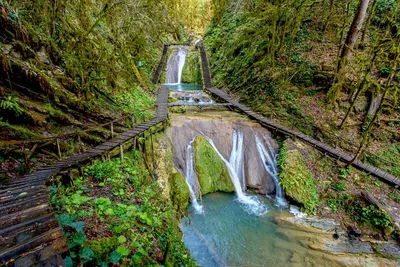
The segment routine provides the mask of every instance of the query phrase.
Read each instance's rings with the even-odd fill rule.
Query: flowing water
[[[180,83],[178,84],[166,84],[167,86],[170,90],[187,91],[201,91],[203,90],[203,86],[198,84],[190,84],[184,83]]]
[[[193,143],[195,139],[193,139],[189,144],[186,149],[186,169],[185,176],[186,182],[189,188],[190,196],[192,204],[196,212],[200,213],[204,212],[202,206],[198,204],[197,198],[192,186],[197,179],[197,177],[196,173],[194,169],[194,154]]]
[[[180,46],[175,50],[173,52],[169,58],[167,65],[166,80],[166,84],[175,85],[181,84],[182,73],[188,51],[188,47],[184,46]]]
[[[244,181],[244,173],[243,158],[244,154],[243,147],[243,134],[239,131],[235,130],[233,136],[233,145],[229,160],[229,161],[221,154],[215,145],[211,138],[203,134],[204,136],[220,157],[223,161],[228,171],[235,189],[237,200],[241,203],[247,206],[246,211],[261,217],[264,214],[268,211],[267,207],[260,202],[258,198],[246,194],[243,189],[245,184]]]
[[[275,264],[281,264],[281,266],[287,266],[293,254],[293,250],[299,250],[299,246],[295,243],[288,242],[287,238],[283,235],[277,232],[278,225],[274,221],[273,215],[277,208],[272,201],[259,196],[252,196],[269,208],[269,212],[261,216],[256,216],[246,211],[244,207],[238,204],[233,194],[217,193],[203,196],[203,202],[204,214],[197,214],[192,206],[189,209],[189,214],[187,218],[182,219],[181,225],[184,235],[184,242],[186,246],[190,251],[192,257],[196,259],[197,263],[204,266],[272,266]]]
[[[263,138],[263,143],[258,136],[255,136],[256,144],[257,145],[257,149],[262,160],[265,169],[272,179],[275,185],[276,193],[276,202],[278,206],[282,206],[283,207],[287,205],[287,203],[284,197],[284,192],[279,182],[278,173],[278,171],[276,159],[277,155],[270,149],[271,145],[267,142],[269,142],[267,138]],[[264,142],[266,142],[268,146],[265,146]]]

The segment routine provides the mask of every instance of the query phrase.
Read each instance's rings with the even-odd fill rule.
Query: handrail
[[[10,140],[8,141],[0,140],[0,146],[9,145],[18,145],[31,143],[35,143],[54,140],[63,138],[71,136],[78,135],[82,133],[87,133],[93,131],[95,131],[97,128],[106,126],[111,124],[112,123],[117,122],[135,115],[140,112],[144,112],[150,110],[155,109],[155,106],[139,111],[138,112],[133,114],[129,114],[100,125],[93,126],[87,129],[63,134],[56,136],[40,138],[23,140]]]

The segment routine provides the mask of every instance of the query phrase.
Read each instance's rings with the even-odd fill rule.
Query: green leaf
[[[116,250],[116,252],[123,256],[128,256],[130,254],[130,250],[128,249],[124,246],[118,246]]]
[[[115,214],[113,209],[112,208],[108,208],[105,210],[105,214],[108,215],[114,215]]]
[[[72,235],[72,243],[71,241],[68,245],[69,248],[72,248],[76,246],[81,245],[86,241],[86,235],[82,233],[76,233]]]
[[[81,196],[80,194],[76,193],[71,196],[71,203],[76,205],[80,205],[90,200],[91,198],[92,197]]]
[[[67,267],[73,267],[73,261],[71,257],[66,257],[64,260],[64,262],[66,266]]]
[[[119,261],[122,257],[118,252],[114,251],[113,251],[110,256],[110,261],[111,263],[115,263],[119,262]]]
[[[86,263],[92,260],[95,254],[94,253],[90,248],[85,247],[81,249],[80,254],[81,261],[82,263]]]
[[[83,232],[83,231],[85,224],[84,222],[73,222],[70,226],[72,227],[79,233]]]
[[[121,235],[121,236],[118,237],[118,242],[121,243],[125,243],[127,241],[126,237]]]

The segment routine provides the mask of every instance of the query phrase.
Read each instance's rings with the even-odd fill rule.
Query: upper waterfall
[[[165,83],[168,84],[179,84],[181,83],[182,73],[188,51],[189,50],[187,46],[180,46],[175,50],[174,50],[168,60],[167,66],[166,79]]]

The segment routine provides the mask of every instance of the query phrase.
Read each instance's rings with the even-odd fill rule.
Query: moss
[[[188,187],[184,177],[178,172],[176,172],[171,175],[170,176],[170,197],[172,202],[175,209],[179,211],[179,210],[184,211],[187,207],[189,202],[190,196],[189,188]]]
[[[198,56],[197,51],[194,53],[189,53],[187,57],[186,58],[185,66],[182,73],[182,81],[185,83],[190,83],[201,84],[202,82],[202,78],[200,70],[199,60]]]
[[[109,259],[110,252],[116,248],[118,244],[118,238],[114,236],[114,237],[101,238],[101,239],[89,241],[83,246],[90,248],[95,254],[96,259],[100,259],[106,262],[110,260]]]
[[[201,189],[203,195],[210,193],[219,191],[226,192],[235,192],[234,186],[224,163],[217,153],[204,137],[200,136],[196,138],[194,145],[195,151],[195,169],[197,173],[199,182]]]
[[[22,126],[14,125],[10,124],[6,122],[0,121],[0,126],[2,129],[1,136],[6,136],[11,139],[17,138],[26,139],[38,137],[40,136],[27,128]]]
[[[278,158],[278,164],[280,168],[280,182],[287,196],[296,202],[302,205],[305,211],[310,214],[315,214],[319,199],[317,190],[313,176],[307,168],[302,154],[297,149],[289,150],[286,143],[284,143]]]

